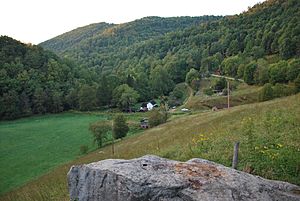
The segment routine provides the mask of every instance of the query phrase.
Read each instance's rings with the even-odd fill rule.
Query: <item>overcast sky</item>
[[[51,38],[81,26],[99,22],[120,23],[127,22],[147,16],[159,16],[163,17],[184,16],[219,15],[229,15],[238,14],[246,10],[250,7],[264,0],[0,0],[1,9],[0,14],[0,35],[7,35],[23,42],[37,44]]]

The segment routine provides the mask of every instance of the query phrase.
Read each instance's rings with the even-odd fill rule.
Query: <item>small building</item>
[[[154,107],[158,107],[158,106],[155,100],[152,100],[147,103],[147,108],[149,111],[153,109]]]
[[[155,107],[158,107],[157,103],[153,100],[152,100],[147,103],[142,103],[142,104],[139,111],[142,112],[146,112],[151,110]]]
[[[149,123],[147,118],[142,118],[144,119],[140,120],[140,127],[144,129],[150,128],[149,127]]]
[[[147,108],[149,111],[153,109],[154,106],[153,105],[150,101],[148,104],[147,102]]]

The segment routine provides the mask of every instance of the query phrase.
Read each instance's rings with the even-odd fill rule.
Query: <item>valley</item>
[[[235,141],[240,141],[240,162],[238,166],[239,170],[249,171],[250,169],[252,174],[256,174],[271,179],[275,179],[287,181],[299,185],[300,176],[297,167],[300,161],[299,154],[300,148],[299,129],[300,115],[299,107],[300,95],[297,95],[261,103],[257,103],[239,106],[215,112],[211,111],[195,113],[171,120],[166,123],[120,141],[115,144],[115,155],[112,155],[111,144],[80,157],[71,162],[54,169],[50,172],[32,181],[25,185],[2,196],[1,200],[21,201],[32,200],[68,200],[68,195],[65,176],[71,165],[76,164],[88,163],[109,158],[121,158],[128,159],[141,156],[147,154],[154,154],[176,160],[180,160],[184,161],[190,158],[197,157],[212,160],[227,166],[231,165],[233,145]],[[264,125],[271,125],[267,127]]]
[[[186,161],[192,158],[203,158],[231,167],[234,143],[240,142],[238,170],[274,180],[283,180],[300,186],[300,5],[299,0],[268,0],[257,4],[240,14],[225,16],[206,15],[197,17],[160,17],[150,16],[124,23],[113,23],[99,22],[80,27],[49,39],[37,45],[21,42],[9,36],[0,36],[0,201],[69,200],[66,177],[70,166],[112,158],[129,159],[149,154],[180,161]]]

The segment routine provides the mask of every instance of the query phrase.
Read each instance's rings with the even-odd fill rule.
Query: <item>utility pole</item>
[[[228,110],[230,107],[230,91],[229,80],[227,80],[227,96]]]

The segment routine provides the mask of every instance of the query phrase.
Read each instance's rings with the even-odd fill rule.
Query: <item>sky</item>
[[[39,43],[79,27],[94,23],[102,22],[115,23],[117,24],[132,21],[143,17],[152,16],[168,17],[183,16],[221,15],[232,15],[241,13],[257,3],[264,1],[262,0],[0,0],[1,9],[0,16],[0,35],[6,35],[26,43],[38,44]]]

